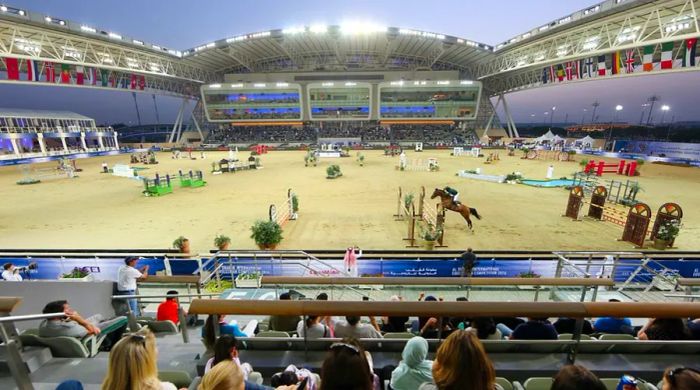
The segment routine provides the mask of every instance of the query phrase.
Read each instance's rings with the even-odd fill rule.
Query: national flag
[[[119,76],[121,81],[120,88],[124,89],[128,89],[129,85],[129,82],[125,74],[123,74]]]
[[[559,64],[557,68],[557,70],[556,74],[559,82],[563,81],[565,77],[566,73],[562,64]]]
[[[96,85],[97,83],[97,69],[95,68],[87,68],[86,77],[88,84],[92,85]]]
[[[634,61],[635,63],[634,55],[635,51],[632,49],[626,51],[626,58],[625,62],[626,68],[626,73],[633,73],[634,71]]]
[[[81,85],[85,84],[84,83],[84,67],[79,65],[77,66],[76,67],[76,84]]]
[[[557,78],[557,70],[555,65],[550,65],[549,70],[549,79],[550,83],[554,83],[556,78]]]
[[[594,77],[594,58],[589,58],[585,60],[585,71],[583,72],[584,76],[590,78]]]
[[[55,82],[55,64],[51,62],[46,62],[45,65],[45,70],[46,82],[53,83]]]
[[[116,74],[110,72],[109,77],[109,86],[114,88],[118,87],[118,83],[117,76]]]
[[[598,56],[598,76],[606,76],[607,72],[606,61],[606,57],[605,55],[602,55]]]
[[[70,65],[66,64],[61,64],[61,83],[67,84],[71,82],[70,67]]]
[[[144,89],[146,85],[145,76],[140,74],[138,82],[138,86],[140,90],[144,90]]]
[[[19,80],[19,65],[18,60],[19,59],[6,57],[4,60],[7,72],[7,79],[10,80]]]
[[[35,60],[30,60],[27,60],[27,80],[30,81],[39,81],[39,75],[40,77],[38,62]]]
[[[137,75],[135,74],[131,74],[130,77],[130,89],[136,89],[137,85]]]
[[[566,63],[566,79],[569,81],[573,79],[573,62],[570,61]]]
[[[697,38],[690,39],[686,39],[684,43],[685,48],[683,62],[683,67],[694,67],[696,64],[696,54]]]
[[[643,68],[644,72],[648,72],[653,71],[653,55],[655,51],[655,47],[654,45],[644,46]]]
[[[620,74],[621,73],[622,63],[620,52],[614,52],[612,55],[612,72],[610,72],[614,75]]]
[[[662,69],[673,69],[673,54],[674,42],[667,42],[662,44],[661,68]]]
[[[102,87],[106,87],[110,85],[109,84],[110,71],[106,69],[100,69],[100,73],[101,85]]]
[[[549,67],[545,67],[542,71],[542,75],[541,80],[542,84],[546,84],[550,82],[549,75]]]

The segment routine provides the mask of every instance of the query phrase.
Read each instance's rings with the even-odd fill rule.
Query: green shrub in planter
[[[229,245],[230,245],[231,239],[228,237],[224,235],[217,235],[214,240],[214,245],[220,250],[227,250]]]
[[[342,174],[338,165],[331,165],[326,170],[328,179],[334,179],[338,177],[342,176]]]
[[[251,228],[252,233],[251,237],[261,249],[273,249],[283,240],[281,226],[274,221],[267,221],[257,220]]]

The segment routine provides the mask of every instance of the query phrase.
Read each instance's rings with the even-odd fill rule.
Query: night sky
[[[43,0],[15,0],[8,4],[32,11],[86,24],[134,38],[175,49],[182,50],[219,39],[245,33],[317,23],[340,24],[345,21],[368,21],[387,26],[411,28],[457,36],[493,45],[577,10],[595,4],[593,0],[492,0],[488,1],[458,0],[422,1],[414,0],[358,0],[352,1],[318,0],[195,1],[173,0],[102,0],[96,1],[74,0],[49,1]],[[590,105],[597,99],[601,104],[598,113],[600,120],[611,120],[615,105],[624,105],[620,120],[639,122],[642,105],[651,94],[660,95],[662,103],[672,107],[666,120],[700,120],[700,111],[696,109],[697,87],[700,83],[700,73],[691,72],[579,83],[538,89],[507,95],[517,122],[542,122],[553,105],[557,106],[554,122],[563,121],[567,112],[571,122],[580,122],[585,114],[590,118]],[[103,91],[68,88],[0,85],[0,107],[71,110],[96,118],[99,123],[137,123],[131,91]],[[178,99],[156,96],[161,122],[173,122],[179,107]],[[136,94],[143,123],[155,123],[153,100],[150,94]]]

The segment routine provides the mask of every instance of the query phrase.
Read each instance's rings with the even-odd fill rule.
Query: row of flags
[[[118,72],[106,69],[50,62],[43,62],[29,59],[25,60],[5,56],[2,61],[5,67],[8,80],[55,83],[63,84],[84,85],[140,90],[144,90],[146,86],[146,80],[144,75]],[[26,76],[22,76],[21,68],[26,68]]]
[[[673,54],[674,48],[674,42],[661,43],[661,56],[655,60],[656,45],[645,46],[639,52],[635,49],[615,52],[611,54],[583,59],[550,66],[543,69],[542,74],[542,83],[546,84],[614,75],[627,74],[638,72],[650,72],[658,70],[665,70],[683,67],[695,67],[697,62],[696,56],[697,48],[697,38],[683,40],[683,45],[677,54],[678,58],[674,58]]]

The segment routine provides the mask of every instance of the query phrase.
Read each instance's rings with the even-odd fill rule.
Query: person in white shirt
[[[357,339],[364,338],[383,338],[378,328],[375,318],[370,316],[370,320],[371,324],[360,324],[360,316],[346,316],[346,322],[340,322],[335,325],[335,337],[340,338],[352,337]]]
[[[117,289],[119,295],[136,295],[136,286],[137,280],[142,280],[147,278],[148,272],[148,264],[139,270],[135,268],[138,258],[134,257],[125,258],[125,265],[121,266],[118,271]],[[136,299],[128,299],[128,303],[133,314],[137,317],[141,315],[139,306]]]
[[[15,266],[11,263],[7,263],[3,265],[4,270],[1,275],[3,280],[8,281],[22,281],[23,279],[21,275],[18,272]]]

